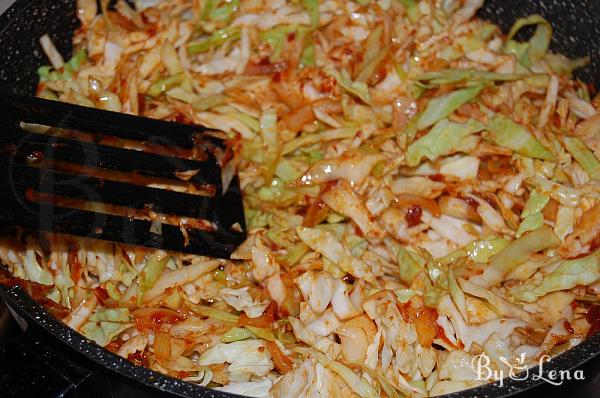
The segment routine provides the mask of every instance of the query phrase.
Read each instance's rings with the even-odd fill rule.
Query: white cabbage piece
[[[477,239],[479,237],[468,233],[464,227],[465,224],[469,224],[468,222],[460,219],[442,214],[440,217],[433,217],[428,212],[424,212],[422,218],[424,222],[429,224],[434,231],[442,237],[461,246],[463,246]]]
[[[347,217],[350,217],[358,226],[367,239],[378,240],[383,238],[385,233],[373,218],[369,212],[362,199],[355,193],[347,182],[340,180],[336,186],[321,195],[322,201],[335,211]]]
[[[461,350],[451,350],[439,370],[438,376],[440,380],[465,381],[470,381],[477,380],[477,372],[472,366],[475,356],[472,355]]]
[[[454,177],[465,180],[477,178],[480,162],[479,158],[472,156],[455,156],[442,161],[439,170],[442,175]]]
[[[348,182],[352,187],[361,186],[369,174],[374,165],[385,160],[384,156],[377,154],[372,154],[366,155],[358,153],[354,154],[349,154],[345,153],[343,157],[318,161],[299,179],[301,183],[307,185],[313,185],[335,180],[342,179]]]
[[[66,325],[78,331],[82,325],[86,322],[98,305],[98,301],[95,295],[90,295],[89,297],[81,301],[81,302],[63,321]]]
[[[379,329],[372,341],[367,348],[367,351],[365,361],[366,366],[372,369],[376,369],[379,359],[379,350],[380,342],[382,335],[382,333]]]
[[[394,199],[394,195],[390,189],[386,186],[377,186],[373,191],[368,194],[368,198],[365,204],[370,213],[374,216],[380,215],[384,210],[388,208]]]
[[[276,273],[268,278],[267,281],[266,286],[271,298],[277,303],[278,307],[282,306],[285,300],[288,293],[287,289],[284,284],[279,273]]]
[[[332,358],[337,358],[341,352],[341,348],[340,344],[334,342],[325,337],[320,336],[305,326],[299,319],[290,317],[289,319],[291,326],[292,324],[293,331],[296,337],[310,346],[322,352]]]
[[[470,195],[468,196],[478,203],[477,212],[486,226],[488,226],[492,231],[500,233],[510,233],[511,231],[507,227],[503,218],[496,209],[495,209],[486,201],[474,195]]]
[[[374,285],[378,284],[368,266],[362,261],[354,257],[344,245],[338,241],[334,235],[322,229],[303,227],[298,227],[296,230],[300,239],[314,250],[318,252],[330,261],[334,263],[343,270],[358,278],[362,279]]]
[[[458,282],[463,291],[476,297],[482,298],[489,302],[501,315],[508,317],[520,318],[528,322],[530,319],[530,315],[516,305],[511,303],[507,300],[494,293],[490,290],[470,282],[462,278],[458,278]]]
[[[261,302],[256,301],[251,297],[247,286],[239,289],[226,288],[219,290],[219,295],[226,303],[234,308],[238,311],[244,311],[249,318],[257,318],[262,315],[269,303],[265,301]]]
[[[352,392],[349,386],[334,372],[326,368],[314,358],[308,358],[292,371],[287,373],[276,382],[272,388],[271,393],[274,398],[299,398],[342,397],[351,396]]]
[[[412,177],[405,177],[399,178],[393,181],[390,186],[391,189],[394,194],[412,194],[432,199],[436,198],[442,194],[445,188],[445,184],[441,182],[431,180],[430,178],[419,176],[414,176]]]
[[[333,295],[331,299],[331,303],[332,309],[338,319],[343,320],[349,319],[362,313],[362,284],[357,284],[353,290],[349,293],[349,287],[346,283],[339,279],[335,279],[334,282]]]
[[[306,272],[299,276],[295,281],[299,288],[302,294],[304,299],[309,305],[312,310],[317,313],[322,313],[328,306],[334,294],[334,279],[327,271],[317,273],[313,272]]]
[[[506,338],[512,334],[515,328],[520,327],[524,327],[527,323],[519,319],[512,319],[508,318],[496,319],[477,326],[468,326],[449,295],[446,295],[440,299],[438,307],[439,313],[448,317],[452,323],[457,339],[463,342],[466,351],[470,350],[473,343],[481,345],[494,333],[498,333],[500,338]]]
[[[414,346],[418,345],[415,325],[404,320],[398,308],[398,302],[393,291],[384,291],[363,302],[363,308],[368,316],[377,323],[378,329],[382,332],[383,346],[381,352],[381,369],[385,373],[391,365],[406,374],[415,375],[419,368],[420,360],[417,354]]]
[[[296,282],[305,300],[308,304],[313,312],[317,313],[323,313],[330,303],[333,311],[338,319],[343,320],[354,317],[362,312],[362,285],[359,284],[349,293],[349,286],[340,279],[333,278],[328,272],[307,272],[296,278]]]
[[[253,266],[252,271],[252,276],[256,281],[261,282],[266,278],[277,273],[278,273],[280,267],[275,258],[268,248],[264,244],[260,237],[256,237],[255,241],[255,245],[252,249],[252,262]]]
[[[229,372],[243,372],[252,374],[258,376],[266,376],[274,367],[273,363],[271,360],[269,352],[263,340],[245,340],[229,343],[219,343],[209,349],[200,356],[198,363],[204,366],[214,364],[229,363]]]
[[[128,358],[128,356],[137,352],[141,352],[145,350],[148,344],[148,336],[144,334],[138,334],[128,340],[121,346],[117,352],[118,355],[124,358]]]
[[[38,261],[38,256],[43,259],[42,249],[31,239],[27,239],[28,247],[24,254],[20,252],[21,263],[23,264],[26,276],[26,279],[45,285],[54,285],[54,279],[51,272],[45,268]]]
[[[534,306],[538,308],[530,312],[534,312],[536,318],[548,327],[550,327],[556,323],[560,318],[565,318],[570,322],[572,322],[574,316],[572,304],[575,297],[575,293],[568,291],[556,291],[538,299]]]
[[[313,320],[309,323],[307,323],[307,328],[319,336],[327,337],[337,329],[341,325],[340,321],[336,316],[330,308],[322,313],[319,317]],[[301,312],[300,317],[302,320],[303,315]]]
[[[262,398],[266,398],[271,396],[270,391],[273,385],[273,383],[269,378],[265,378],[260,381],[236,382],[232,382],[222,387],[216,387],[215,390],[221,391],[227,393],[236,394],[251,397]]]
[[[334,372],[342,378],[351,389],[355,393],[364,398],[377,398],[379,395],[375,389],[364,377],[360,377],[349,368],[334,360],[329,359],[324,355],[318,352],[311,353],[316,357],[317,361],[322,364],[325,368]]]
[[[170,327],[169,332],[170,335],[176,338],[185,338],[194,336],[203,335],[209,332],[214,329],[214,323],[215,321],[210,318],[205,319],[201,319],[193,317],[189,317],[189,318],[181,322],[176,323]]]

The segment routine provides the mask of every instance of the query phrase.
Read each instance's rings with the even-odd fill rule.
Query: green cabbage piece
[[[277,165],[281,156],[282,148],[280,140],[277,131],[277,114],[275,110],[271,109],[264,112],[261,116],[259,122],[260,130],[262,137],[264,150],[263,163],[266,180],[267,182],[271,182]]]
[[[392,384],[384,374],[376,370],[370,368],[364,364],[360,363],[353,363],[353,365],[360,368],[364,372],[370,375],[372,379],[376,381],[379,386],[385,393],[388,398],[403,398],[405,395]]]
[[[318,8],[319,6],[319,0],[303,0],[303,5],[305,9],[309,12],[310,16],[311,24],[311,29],[315,29],[319,27],[320,19],[320,13]]]
[[[206,0],[203,5],[202,11],[200,17],[201,20],[208,20],[218,22],[227,22],[232,16],[239,8],[239,0],[232,0],[228,1],[226,0],[222,2],[223,4],[219,8],[218,6],[222,1],[216,0]]]
[[[587,256],[575,259],[562,261],[556,269],[544,277],[541,283],[536,286],[533,284],[529,283],[513,289],[513,294],[518,297],[527,302],[535,302],[538,298],[551,292],[570,289],[578,285],[586,286],[600,280],[600,250],[596,250],[595,252]]]
[[[115,282],[111,281],[110,281],[105,284],[105,286],[106,290],[110,298],[118,302],[120,301],[122,296]]]
[[[395,0],[397,1],[404,7],[409,18],[413,23],[415,23],[420,19],[421,15],[421,13],[418,7],[418,2],[414,0]]]
[[[406,160],[408,165],[412,167],[417,166],[424,157],[434,162],[438,157],[450,154],[456,150],[456,149],[467,136],[483,130],[486,126],[473,119],[469,119],[465,124],[456,123],[443,119],[436,124],[428,133],[411,144],[408,148],[406,154]]]
[[[538,191],[534,189],[531,193],[526,203],[521,215],[522,218],[525,218],[540,212],[542,211],[549,201],[550,199],[548,196],[538,193]]]
[[[452,84],[464,81],[471,83],[488,83],[496,81],[509,81],[524,80],[527,82],[536,79],[544,79],[548,82],[548,75],[542,74],[508,73],[501,73],[470,69],[456,69],[450,68],[437,71],[427,72],[415,78],[418,81],[428,82],[428,86],[433,86],[445,84]]]
[[[542,211],[549,201],[551,197],[538,193],[538,190],[533,190],[530,195],[521,214],[522,221],[517,231],[516,236],[519,237],[525,232],[537,229],[542,227],[544,219],[543,216]]]
[[[179,85],[183,82],[185,78],[185,74],[182,72],[171,76],[167,77],[156,82],[151,85],[146,92],[146,94],[152,97],[155,97],[175,86]]]
[[[333,68],[329,67],[324,69],[324,72],[331,76],[335,78],[338,84],[346,91],[351,95],[358,98],[364,102],[370,105],[371,99],[370,94],[368,90],[368,86],[363,82],[355,81],[354,83],[351,79],[348,73],[345,69],[339,72]]]
[[[546,249],[559,247],[561,243],[549,226],[544,225],[540,228],[525,234],[519,238],[514,240],[502,250],[491,257],[488,265],[484,270],[483,274],[471,277],[470,281],[484,287],[490,287],[496,285],[504,280],[504,277],[529,259],[533,254]]]
[[[586,56],[581,58],[570,59],[560,54],[555,54],[549,53],[544,56],[544,60],[550,67],[555,73],[562,75],[571,75],[574,70],[578,68],[584,67],[590,63],[590,58]]]
[[[437,259],[436,262],[441,265],[445,265],[453,263],[460,258],[468,256],[473,262],[486,263],[489,259],[489,258],[503,249],[509,244],[509,241],[503,238],[492,236],[481,240],[472,241],[466,245],[442,258]]]
[[[121,323],[104,321],[98,322],[93,321],[91,322],[87,322],[81,327],[80,332],[89,339],[94,341],[99,345],[104,347],[125,330],[133,326],[133,323]]]
[[[223,104],[230,100],[227,96],[220,94],[211,94],[213,95],[208,95],[201,97],[196,101],[192,103],[192,107],[197,111],[204,111]]]
[[[517,57],[522,65],[529,67],[546,55],[550,44],[552,33],[552,27],[548,21],[538,14],[534,14],[527,17],[518,19],[511,28],[508,35],[508,40],[505,46],[506,51],[514,53]],[[523,27],[536,25],[536,30],[528,42],[523,43],[519,43],[513,40],[514,37]]]
[[[76,71],[80,69],[81,65],[81,63],[85,62],[87,59],[87,53],[85,49],[80,49],[72,56],[70,60],[66,62],[64,66],[64,70],[71,73]]]
[[[400,246],[396,246],[396,256],[398,263],[400,280],[404,283],[410,286],[418,273],[424,271],[423,267],[416,261],[409,251],[404,248]]]
[[[275,171],[275,175],[280,178],[283,182],[288,183],[294,181],[298,179],[302,176],[302,172],[296,168],[292,162],[287,159],[282,159],[277,165]]]
[[[193,55],[199,53],[206,52],[214,48],[222,45],[227,42],[239,39],[241,35],[239,28],[231,27],[225,28],[214,31],[210,37],[203,41],[198,43],[191,43],[188,47],[188,53]]]
[[[255,132],[260,132],[260,124],[258,120],[246,114],[240,112],[234,111],[230,111],[223,114],[241,122],[247,127]]]
[[[126,323],[131,321],[131,315],[128,308],[107,308],[103,309],[98,309],[90,316],[89,320],[93,322],[104,322],[102,321],[113,322]]]
[[[87,53],[85,49],[80,49],[64,64],[63,69],[61,73],[53,69],[53,67],[49,65],[45,65],[38,68],[37,73],[39,77],[41,82],[49,81],[66,80],[71,80],[73,76],[73,73],[79,70],[81,66],[81,64],[87,60]]]
[[[530,133],[526,129],[509,118],[499,114],[495,114],[489,120],[488,126],[490,134],[486,136],[497,145],[509,148],[521,155],[528,157],[546,160],[555,160],[554,155],[547,149]]]
[[[278,259],[281,263],[285,264],[290,267],[292,267],[298,263],[310,250],[309,246],[302,242],[300,242],[287,248],[287,253],[283,256],[279,257]]]
[[[267,43],[271,46],[272,50],[270,61],[274,62],[280,59],[281,52],[286,44],[290,33],[294,33],[298,35],[304,35],[308,28],[298,25],[280,25],[259,33],[260,42]]]
[[[329,141],[354,137],[358,133],[359,129],[358,127],[344,127],[344,128],[325,130],[319,133],[307,134],[303,134],[291,141],[285,143],[283,146],[282,154],[285,155],[295,151],[299,148]]]
[[[394,292],[395,293],[397,297],[399,302],[403,304],[407,303],[413,296],[418,295],[418,291],[411,289],[395,289]]]
[[[238,341],[245,340],[249,338],[253,338],[254,336],[252,332],[246,328],[234,327],[221,336],[221,342],[228,343]]]
[[[302,53],[300,62],[302,66],[315,66],[315,46],[313,41],[308,35],[305,41],[305,47]]]
[[[141,301],[145,292],[149,290],[156,282],[160,277],[165,269],[169,258],[168,256],[160,257],[157,255],[153,255],[147,262],[140,274],[138,281],[139,287],[138,304],[141,304]]]
[[[213,319],[225,322],[237,324],[239,320],[239,316],[235,314],[225,311],[220,310],[207,306],[198,304],[194,304],[186,300],[186,305],[190,310],[196,314],[204,317]]]
[[[541,228],[544,224],[544,219],[542,213],[535,213],[525,218],[520,224],[518,229],[516,233],[516,237],[520,237],[523,233]]]
[[[447,94],[433,99],[429,101],[426,108],[416,121],[416,127],[418,130],[422,130],[433,125],[451,114],[463,104],[469,102],[477,96],[485,86],[483,85],[476,85],[474,86],[457,90]]]
[[[245,209],[245,216],[247,225],[249,230],[264,227],[268,225],[268,218],[269,218],[268,214],[256,209]]]
[[[550,180],[537,176],[527,181],[563,205],[573,207],[578,205],[580,200],[581,191],[575,188],[565,186]]]
[[[600,179],[600,161],[595,156],[579,138],[575,137],[565,137],[562,138],[563,144],[567,150],[573,157],[580,166],[581,166],[591,179]]]
[[[245,326],[248,330],[252,332],[252,334],[256,336],[261,339],[271,341],[276,341],[275,336],[272,330],[267,328],[254,327],[250,326]]]

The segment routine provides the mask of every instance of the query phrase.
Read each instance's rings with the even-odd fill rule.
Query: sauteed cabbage
[[[47,35],[40,40],[51,64],[39,69],[38,96],[82,105],[205,126],[227,134],[243,188],[249,237],[228,261],[61,236],[19,234],[0,243],[0,257],[15,277],[28,280],[65,323],[106,348],[135,363],[187,381],[238,394],[279,397],[348,396],[374,397],[433,396],[482,385],[471,365],[473,358],[484,352],[499,371],[524,354],[525,365],[536,365],[541,355],[555,355],[581,343],[596,320],[586,316],[600,300],[600,101],[591,87],[570,77],[572,70],[586,63],[586,59],[571,60],[549,52],[552,26],[538,14],[517,20],[506,37],[497,27],[474,16],[483,1],[344,0],[137,0],[135,9],[122,0],[110,11],[106,1],[78,0],[80,27],[73,36],[74,56],[66,62]],[[535,27],[530,40],[518,41],[514,35],[528,24]]]

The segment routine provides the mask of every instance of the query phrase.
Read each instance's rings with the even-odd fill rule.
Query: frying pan
[[[85,387],[103,382],[103,375],[115,377],[123,382],[119,392],[108,386],[110,393],[128,394],[133,398],[141,388],[145,397],[230,397],[234,396],[181,381],[133,364],[95,344],[50,315],[20,287],[0,288],[0,294],[26,332],[0,351],[0,395],[36,397],[94,396],[81,391],[92,391]],[[38,44],[38,38],[48,32],[61,53],[68,56],[71,51],[71,37],[78,24],[75,12],[75,0],[18,0],[0,19],[0,88],[30,95],[34,93],[37,83],[36,69],[47,62]],[[600,2],[592,0],[557,0],[537,1],[515,0],[489,0],[479,13],[480,17],[493,21],[506,31],[517,18],[538,13],[550,21],[554,29],[552,50],[570,57],[590,56],[592,62],[586,67],[576,72],[576,77],[592,84],[600,85]],[[544,372],[572,369],[600,354],[600,334],[596,334],[572,349],[558,356],[544,366]],[[451,394],[446,397],[505,397],[520,393],[543,384],[543,380],[529,378],[525,380],[504,379],[502,388],[498,382]],[[538,369],[533,367],[529,374],[538,374]],[[79,366],[73,363],[70,358],[77,358]]]

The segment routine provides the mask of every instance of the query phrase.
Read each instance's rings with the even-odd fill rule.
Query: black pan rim
[[[233,398],[242,396],[235,394],[222,392],[167,376],[145,367],[136,365],[125,359],[116,355],[93,342],[51,315],[24,290],[18,286],[8,288],[0,286],[0,296],[12,310],[39,329],[44,331],[78,354],[85,357],[103,368],[135,382],[141,383],[147,387],[157,389],[175,396],[188,397]],[[524,380],[517,380],[506,377],[502,382],[496,382],[440,396],[446,398],[487,397],[502,398],[509,397],[543,385],[545,381],[538,379],[528,378]],[[571,370],[598,356],[600,352],[600,332],[583,341],[576,346],[553,358],[550,362],[544,364],[544,374],[550,371]],[[529,368],[529,374],[538,374],[539,366]]]

